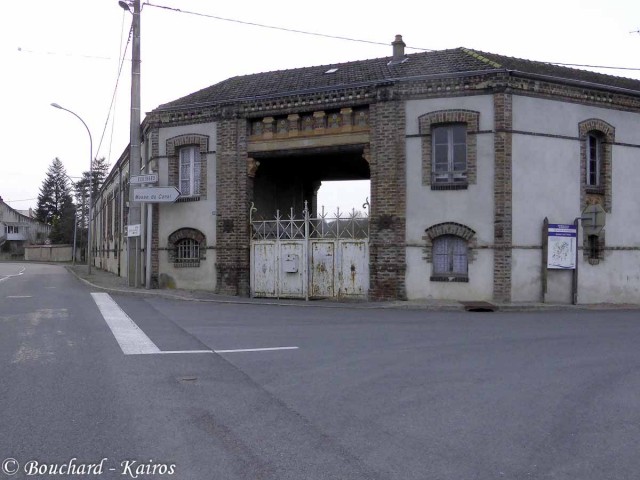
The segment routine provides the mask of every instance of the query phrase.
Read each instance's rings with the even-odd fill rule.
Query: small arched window
[[[182,228],[172,233],[168,238],[168,244],[172,247],[168,249],[169,261],[173,263],[174,267],[199,267],[201,261],[206,260],[205,256],[206,250],[206,237],[198,230],[191,228]]]
[[[433,276],[450,276],[467,277],[468,273],[468,253],[467,241],[460,237],[453,235],[442,235],[433,239]]]

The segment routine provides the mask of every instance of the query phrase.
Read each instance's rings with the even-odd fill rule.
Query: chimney
[[[390,66],[399,64],[404,62],[408,60],[408,59],[405,55],[404,49],[406,45],[402,39],[402,35],[396,35],[395,39],[392,43],[393,49],[393,55],[392,60],[387,64]]]

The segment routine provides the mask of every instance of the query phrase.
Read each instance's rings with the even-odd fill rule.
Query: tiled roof
[[[276,71],[233,77],[219,83],[158,107],[156,110],[168,110],[198,107],[217,103],[256,98],[266,98],[295,93],[369,84],[418,76],[441,75],[453,75],[465,72],[479,72],[499,69],[506,70],[516,70],[524,73],[551,76],[566,80],[581,81],[608,87],[622,88],[640,93],[640,81],[545,63],[515,58],[462,48],[410,54],[405,62],[389,66],[392,57],[387,57],[353,62]],[[325,73],[330,69],[338,69],[333,73]]]

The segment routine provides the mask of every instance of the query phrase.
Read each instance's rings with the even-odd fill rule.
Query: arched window
[[[436,282],[469,282],[468,264],[473,261],[476,244],[475,231],[464,225],[453,222],[436,224],[426,229],[424,239],[426,243],[425,248],[425,260],[433,265],[430,280]]]
[[[172,247],[168,249],[169,261],[173,263],[174,267],[199,267],[202,260],[206,260],[205,256],[206,250],[206,237],[198,230],[190,228],[182,228],[172,233],[168,239],[168,243]]]
[[[454,235],[443,235],[434,239],[433,244],[433,272],[434,276],[462,276],[466,277],[468,273],[467,242],[465,239]]]

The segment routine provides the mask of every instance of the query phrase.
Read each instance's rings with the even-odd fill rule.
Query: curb
[[[151,290],[142,289],[138,290],[125,289],[100,285],[92,282],[78,275],[70,265],[64,265],[65,269],[81,281],[90,287],[119,294],[157,297],[183,301],[187,301],[203,303],[249,305],[258,305],[288,307],[351,309],[362,310],[383,309],[412,310],[450,312],[467,312],[463,303],[457,304],[425,304],[389,302],[382,302],[376,303],[368,302],[348,304],[344,303],[321,303],[314,301],[272,301],[265,299],[228,299],[200,298],[172,293],[157,289]],[[494,312],[484,312],[486,313],[505,312],[523,312],[580,311],[635,311],[640,310],[640,304],[583,304],[575,305],[553,304],[492,304],[496,307]]]

